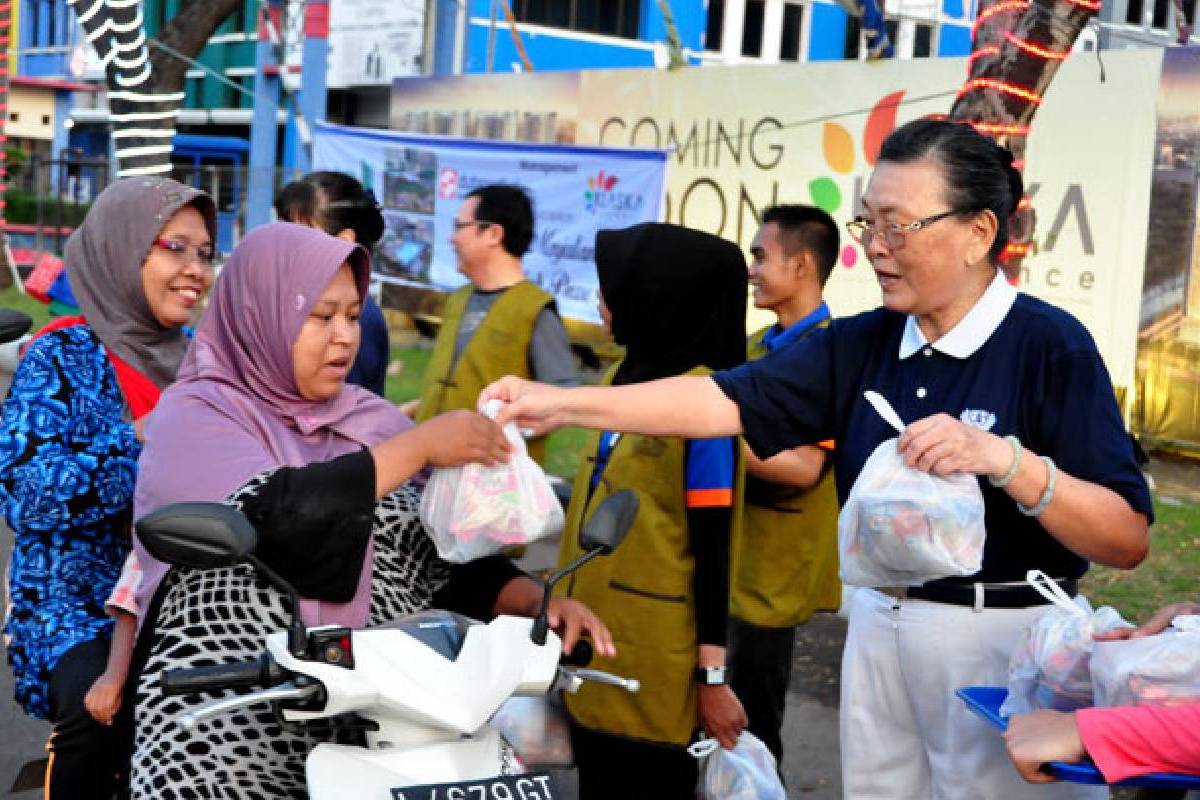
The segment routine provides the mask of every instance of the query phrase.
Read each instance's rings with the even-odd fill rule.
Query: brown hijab
[[[84,220],[69,238],[65,250],[65,264],[71,287],[85,318],[105,347],[163,389],[173,380],[188,345],[181,327],[164,328],[152,314],[142,282],[142,266],[156,238],[173,215],[186,205],[195,208],[203,217],[210,236],[216,237],[215,204],[207,194],[165,177],[149,176],[124,178],[106,188],[94,202]]]

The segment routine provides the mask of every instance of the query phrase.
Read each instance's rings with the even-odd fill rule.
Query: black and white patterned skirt
[[[178,723],[179,717],[200,705],[236,694],[168,697],[160,692],[159,681],[163,671],[251,660],[262,654],[266,635],[286,628],[290,618],[287,599],[257,576],[253,568],[247,565],[213,570],[172,569],[156,594],[157,615],[147,621],[141,635],[150,637],[145,664],[138,678],[135,713],[135,741],[131,773],[131,794],[134,800],[305,798],[304,758],[320,742],[343,740],[327,728],[282,727],[267,705],[250,706],[216,717],[186,732]],[[447,581],[448,572],[422,527],[417,514],[419,499],[408,484],[377,503],[373,532],[374,548],[370,625],[379,625],[430,607],[434,592]],[[235,504],[260,485],[266,474],[251,481],[230,500]]]

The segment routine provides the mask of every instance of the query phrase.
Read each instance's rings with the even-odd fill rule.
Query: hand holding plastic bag
[[[434,469],[421,497],[420,516],[436,546],[440,557],[455,563],[463,563],[494,554],[507,547],[521,545],[561,531],[564,525],[563,510],[543,470],[529,455],[515,422],[504,426],[505,435],[513,445],[513,453],[508,463],[490,467],[478,464]],[[501,405],[501,401],[491,401],[483,412],[493,418]]]
[[[1071,711],[1093,705],[1093,695],[1090,662],[1096,643],[1094,634],[1130,626],[1113,607],[1105,606],[1095,611],[1082,595],[1071,598],[1043,572],[1030,569],[1025,579],[1052,604],[1026,628],[1021,643],[1013,653],[1010,660],[1007,697],[999,712],[1005,716],[1043,709]]]
[[[841,581],[849,586],[917,586],[936,578],[974,575],[981,567],[985,539],[984,504],[977,476],[966,474],[940,477],[906,466],[898,450],[897,437],[881,443],[865,463],[841,511],[838,524]],[[865,396],[884,419],[901,433],[905,426],[885,398],[870,390]]]
[[[1095,705],[1099,707],[1136,705],[1173,705],[1200,701],[1200,616],[1182,615],[1172,619],[1171,627],[1159,634],[1123,640],[1098,642],[1090,662]]]
[[[706,739],[689,746],[689,753],[702,760],[696,795],[699,800],[786,800],[787,795],[778,774],[774,757],[763,743],[751,733],[743,730],[733,750],[725,750],[718,745],[715,739]]]

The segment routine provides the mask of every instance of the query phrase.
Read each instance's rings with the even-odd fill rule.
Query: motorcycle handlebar
[[[585,667],[589,665],[594,655],[594,649],[590,642],[584,639],[578,639],[569,653],[561,657],[560,661],[560,665],[564,666]]]
[[[160,680],[163,695],[180,695],[219,691],[233,688],[266,687],[277,685],[286,680],[286,676],[268,654],[252,661],[164,671]]]

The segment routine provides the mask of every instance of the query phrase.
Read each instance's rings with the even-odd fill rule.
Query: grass
[[[1153,611],[1169,603],[1200,598],[1196,583],[1200,575],[1200,504],[1177,501],[1166,502],[1156,499],[1155,505],[1156,523],[1152,526],[1150,554],[1136,570],[1123,570],[1094,566],[1081,583],[1081,590],[1095,606],[1107,604],[1115,607],[1130,621],[1143,622]]]
[[[28,314],[33,320],[32,330],[36,331],[48,322],[50,318],[49,307],[29,295],[22,293],[16,287],[10,287],[0,292],[0,307],[14,309]]]
[[[418,397],[421,389],[421,379],[432,353],[431,349],[420,347],[393,348],[391,353],[392,367],[389,372],[385,388],[385,396],[391,401],[398,404]],[[544,468],[550,474],[573,480],[582,458],[581,453],[586,432],[580,429],[565,428],[551,434],[548,440]]]

